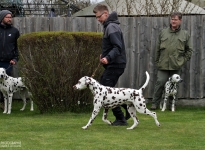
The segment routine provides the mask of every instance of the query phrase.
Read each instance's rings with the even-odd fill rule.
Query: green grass
[[[46,150],[82,150],[119,150],[204,150],[205,146],[205,108],[177,108],[177,112],[171,112],[167,110],[164,112],[157,110],[158,119],[161,124],[161,127],[157,127],[152,117],[137,113],[140,121],[139,125],[133,130],[127,130],[125,126],[120,126],[116,127],[108,125],[101,121],[102,115],[102,110],[96,119],[91,127],[84,131],[81,127],[87,124],[89,118],[92,112],[79,114],[67,112],[58,114],[59,113],[51,114],[39,114],[38,110],[30,113],[28,105],[24,112],[19,111],[22,105],[22,101],[14,101],[11,115],[4,114],[0,113],[0,149]],[[12,147],[4,148],[2,147],[4,142],[9,142]],[[108,118],[113,121],[114,119],[111,111],[110,112]],[[133,123],[132,119],[128,119],[129,127]],[[15,144],[14,142],[20,142],[20,144]],[[17,145],[21,148],[15,147]]]

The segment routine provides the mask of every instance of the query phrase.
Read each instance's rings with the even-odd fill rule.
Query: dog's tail
[[[142,87],[139,89],[143,91],[148,84],[148,83],[150,79],[150,77],[147,71],[146,72],[146,81]]]

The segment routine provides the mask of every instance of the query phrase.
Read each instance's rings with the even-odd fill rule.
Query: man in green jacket
[[[152,105],[150,109],[153,110],[157,109],[162,98],[163,90],[164,90],[164,86],[169,77],[173,75],[174,74],[180,74],[181,69],[184,64],[191,58],[192,50],[191,44],[190,37],[189,33],[185,30],[181,29],[182,18],[182,14],[179,12],[174,12],[171,14],[170,27],[165,29],[164,29],[160,32],[156,46],[155,59],[155,64],[158,68],[157,79],[155,86],[153,99],[152,100]]]

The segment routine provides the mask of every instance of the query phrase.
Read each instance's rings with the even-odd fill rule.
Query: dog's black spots
[[[113,96],[112,95],[112,99],[115,100],[117,98]]]
[[[94,103],[97,104],[97,99],[95,99]]]
[[[104,103],[103,102],[104,106],[108,106],[110,104]]]
[[[109,88],[107,89],[109,94],[113,93],[111,92],[113,91]]]
[[[133,95],[135,96],[139,96],[139,93],[135,93],[134,91]]]
[[[100,92],[102,92],[102,88],[99,88]]]
[[[139,98],[138,101],[141,101],[141,98]]]
[[[122,92],[124,96],[126,95],[125,92]]]
[[[142,107],[142,106],[141,102],[139,105]]]
[[[103,100],[106,100],[108,98],[105,96],[103,96]]]

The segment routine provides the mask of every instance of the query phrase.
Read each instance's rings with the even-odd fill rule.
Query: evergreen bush
[[[81,112],[87,111],[91,109],[93,104],[93,97],[91,94],[90,90],[76,91],[73,89],[73,85],[75,85],[81,77],[86,76],[91,76],[97,67],[99,63],[99,57],[101,53],[102,37],[102,33],[84,32],[36,32],[34,33],[26,34],[21,36],[18,40],[20,59],[19,63],[20,67],[21,76],[25,77],[25,83],[29,89],[32,93],[34,102],[37,106],[41,113],[48,112],[62,112],[64,111]],[[102,66],[97,69],[94,79],[98,80],[102,72]]]

